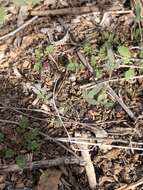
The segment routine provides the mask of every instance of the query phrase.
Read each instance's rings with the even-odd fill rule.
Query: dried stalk
[[[49,160],[45,160],[30,162],[29,161],[23,169],[22,169],[16,164],[4,165],[0,165],[0,173],[6,172],[5,173],[11,172],[22,171],[20,170],[30,169],[30,170],[42,168],[47,168],[55,166],[63,165],[67,165],[71,164],[74,165],[72,164],[84,165],[84,162],[74,157],[60,157],[55,159]]]

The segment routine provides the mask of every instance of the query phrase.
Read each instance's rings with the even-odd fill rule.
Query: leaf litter
[[[113,1],[48,1],[33,0],[31,1],[1,1],[0,30],[0,81],[1,85],[0,100],[0,153],[1,165],[7,168],[13,164],[21,168],[21,172],[14,170],[1,173],[0,184],[1,189],[35,188],[42,189],[95,189],[95,185],[99,189],[141,189],[142,187],[142,137],[142,77],[142,60],[141,56],[142,40],[142,1],[121,1],[117,0]],[[88,154],[88,163],[81,166],[77,161],[73,165],[74,159],[68,160],[69,165],[56,163],[57,168],[44,168],[42,172],[39,168],[35,169],[30,168],[30,163],[59,159],[63,156],[69,157],[74,154],[76,158],[87,162],[84,153]],[[83,150],[74,151],[73,146],[76,146],[76,141],[74,135],[77,130],[90,136],[78,140],[77,146],[82,142],[81,146],[89,146],[89,151]],[[43,12],[48,9],[54,11],[58,16],[52,17],[45,15],[31,18],[30,14]],[[90,12],[82,14],[82,12],[86,6],[95,6],[98,12]],[[113,91],[117,96],[119,101],[109,92],[107,94],[107,86],[105,81],[110,81],[109,83]],[[80,15],[76,15],[72,12],[68,15],[68,7],[72,11],[76,6],[80,7]],[[92,168],[94,179],[89,178],[90,171],[89,168]],[[59,16],[60,12],[57,12],[64,8],[66,14]],[[54,96],[54,102],[57,109],[53,107],[53,94]],[[81,85],[90,87],[81,89]],[[69,134],[67,138],[64,126]],[[22,121],[24,127],[20,127]],[[92,74],[95,73],[96,77]]]

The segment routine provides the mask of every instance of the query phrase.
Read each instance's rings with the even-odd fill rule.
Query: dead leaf
[[[60,177],[61,177],[62,173],[60,170],[54,169],[49,169],[43,173],[40,177],[40,180],[39,181],[37,190],[58,190],[58,186]]]

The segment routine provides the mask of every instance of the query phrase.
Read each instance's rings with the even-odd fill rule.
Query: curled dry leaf
[[[60,170],[54,169],[49,169],[44,172],[43,173],[40,177],[40,180],[39,181],[37,190],[58,190],[58,186],[60,177],[61,177],[62,173]]]

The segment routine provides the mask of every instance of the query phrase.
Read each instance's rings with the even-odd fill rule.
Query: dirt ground
[[[0,0],[0,5],[6,12],[6,18],[0,26],[0,82],[1,86],[0,93],[0,189],[9,190],[84,190],[92,189],[107,190],[143,190],[143,76],[142,31],[143,1],[125,0],[80,0],[76,1],[68,0],[41,0],[20,1]],[[3,16],[0,8],[0,21]]]

